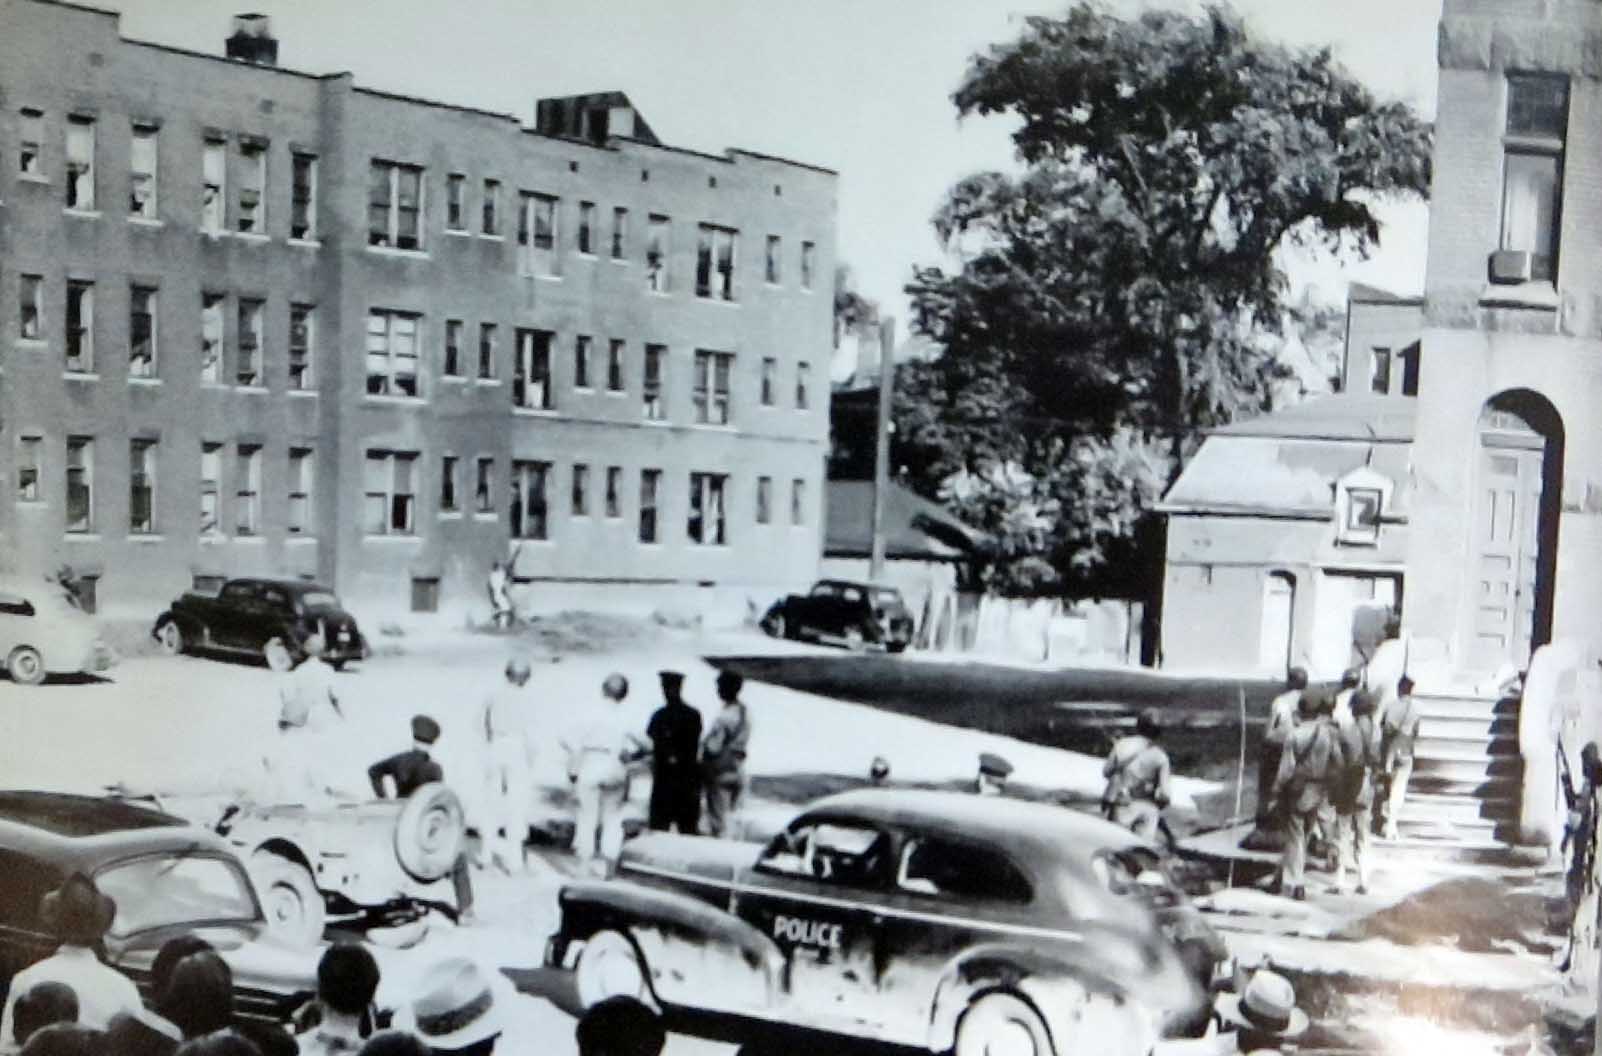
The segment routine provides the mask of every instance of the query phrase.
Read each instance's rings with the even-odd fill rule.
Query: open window
[[[1028,904],[1033,898],[1032,887],[1024,874],[1002,854],[989,848],[939,837],[915,837],[907,842],[901,854],[896,877],[896,887],[903,892],[954,901],[983,901]]]
[[[834,885],[856,887],[880,887],[889,854],[889,838],[878,829],[849,822],[805,821],[796,824],[773,839],[755,866],[758,871],[775,875],[805,878]]]
[[[1383,519],[1389,508],[1394,485],[1389,478],[1367,467],[1359,467],[1340,479],[1336,484],[1335,507],[1335,537],[1338,544],[1349,546],[1378,546]]]

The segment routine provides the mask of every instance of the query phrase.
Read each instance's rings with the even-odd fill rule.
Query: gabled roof
[[[1306,439],[1364,440],[1380,442],[1412,442],[1417,408],[1416,398],[1393,395],[1350,393],[1315,398],[1254,418],[1232,423],[1212,431],[1215,436],[1255,436]]]
[[[1423,298],[1415,296],[1402,296],[1381,288],[1358,282],[1351,282],[1348,287],[1348,302],[1379,304],[1393,304],[1401,306],[1421,305]]]
[[[985,535],[960,521],[942,507],[893,482],[889,486],[885,509],[886,557],[931,560],[960,560],[970,555],[981,543]],[[873,482],[869,481],[832,481],[827,482],[825,556],[864,557],[870,555],[872,539]]]

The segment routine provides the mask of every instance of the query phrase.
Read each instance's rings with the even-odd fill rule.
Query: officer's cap
[[[1013,770],[1013,765],[1007,760],[998,754],[987,752],[979,755],[979,769],[981,774],[992,777],[1006,779]]]
[[[661,670],[659,674],[660,683],[664,691],[670,693],[678,691],[682,687],[685,677],[683,673],[671,670]]]
[[[429,716],[420,714],[413,717],[411,721],[412,732],[414,740],[426,744],[432,744],[439,738],[441,731],[439,724]]]

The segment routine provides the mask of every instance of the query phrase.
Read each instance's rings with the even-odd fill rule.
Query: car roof
[[[865,788],[831,795],[810,804],[804,815],[825,814],[891,827],[907,827],[984,841],[1037,868],[1063,864],[1078,871],[1088,870],[1092,856],[1105,849],[1149,845],[1127,829],[1090,815],[1060,806],[1001,796],[983,796],[971,793],[929,790]]]
[[[891,584],[860,580],[850,580],[833,578],[819,579],[813,587],[823,585],[846,586],[869,590],[883,590],[899,592],[899,588]]]
[[[244,583],[260,586],[267,586],[280,588],[292,593],[299,594],[314,592],[336,593],[330,588],[315,582],[297,579],[275,579],[251,577],[237,577],[228,581],[230,583]]]
[[[139,854],[202,850],[230,852],[226,844],[208,831],[162,811],[116,799],[36,791],[0,791],[0,849],[19,852],[66,870],[92,871],[107,862]]]

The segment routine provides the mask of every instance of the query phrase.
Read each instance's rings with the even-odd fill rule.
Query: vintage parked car
[[[889,586],[829,579],[819,581],[805,594],[791,594],[773,604],[761,620],[761,628],[771,636],[790,639],[810,638],[858,649],[875,645],[895,654],[907,648],[913,637],[914,621],[898,589]]]
[[[1123,828],[1056,806],[949,792],[865,789],[824,798],[804,811],[767,845],[653,833],[626,843],[615,880],[569,883],[559,893],[560,924],[547,949],[548,966],[570,970],[584,1005],[623,993],[674,1012],[710,1013],[751,1025],[780,1024],[963,1056],[1002,1051],[1058,1056],[1085,1051],[1146,1056],[1161,1037],[1194,1034],[1206,1026],[1213,980],[1230,973],[1221,939],[1159,868],[1155,850]]]
[[[234,579],[226,582],[216,596],[190,591],[179,598],[156,619],[152,634],[166,652],[174,655],[192,650],[212,650],[261,656],[272,670],[288,670],[304,658],[304,641],[314,633],[322,633],[325,643],[324,659],[336,669],[367,654],[366,644],[353,617],[346,613],[331,589],[304,580]]]
[[[113,663],[113,655],[99,637],[93,618],[81,608],[76,597],[55,579],[47,577],[0,576],[0,664],[15,683],[37,684],[50,674],[73,674],[105,670]]]
[[[357,930],[388,929],[388,936],[399,936],[414,924],[426,929],[426,914],[435,910],[454,921],[458,916],[449,877],[465,840],[466,827],[461,802],[444,784],[424,784],[405,800],[365,800],[317,805],[239,805],[226,812],[214,827],[249,863],[269,921],[279,930],[302,941],[315,941],[331,923]]]
[[[148,995],[150,965],[163,942],[192,931],[212,942],[232,968],[237,1010],[255,1018],[282,1021],[314,992],[317,951],[294,945],[273,934],[244,867],[224,842],[211,833],[155,809],[111,799],[28,791],[0,791],[0,998],[18,970],[50,954],[56,945],[37,919],[40,899],[74,872],[83,872],[117,902],[116,914],[104,944],[108,962],[134,979]]]

